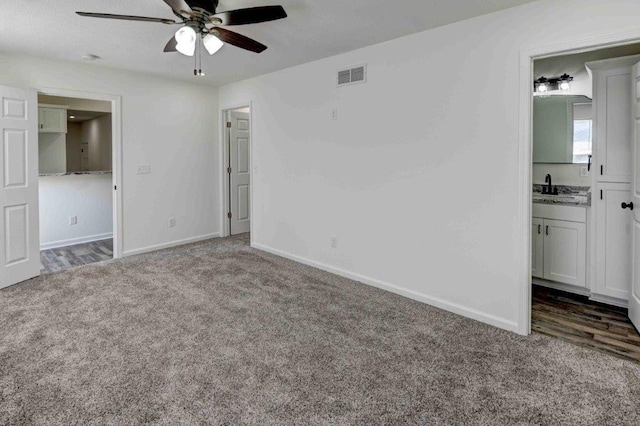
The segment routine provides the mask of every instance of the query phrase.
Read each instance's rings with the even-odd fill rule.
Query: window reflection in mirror
[[[534,98],[533,139],[533,163],[564,163],[569,164],[574,163],[584,164],[588,163],[592,148],[592,129],[593,125],[591,99],[585,96],[551,96],[546,98],[538,97]]]

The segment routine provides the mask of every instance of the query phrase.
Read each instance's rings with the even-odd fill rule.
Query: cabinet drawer
[[[548,219],[568,221],[573,222],[586,223],[586,207],[579,207],[559,205],[544,204],[538,203],[533,203],[532,217]]]

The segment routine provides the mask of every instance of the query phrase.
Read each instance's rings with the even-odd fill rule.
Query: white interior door
[[[640,329],[640,73],[640,63],[634,66],[632,72],[633,116],[633,147],[632,151],[633,165],[631,199],[634,209],[632,210],[633,214],[632,235],[632,278],[630,295],[629,300],[629,318],[637,329]],[[626,208],[631,208],[627,202]]]
[[[2,184],[0,188],[0,260],[0,289],[37,276],[40,272],[39,245],[38,194],[38,119],[37,96],[35,92],[0,86],[0,130],[2,138],[0,169],[0,177]]]
[[[246,233],[250,231],[250,210],[249,206],[250,198],[250,163],[249,159],[250,145],[250,113],[232,111],[230,114],[230,144],[229,148],[230,180],[230,225],[231,235]]]

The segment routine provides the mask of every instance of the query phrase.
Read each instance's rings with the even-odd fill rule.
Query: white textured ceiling
[[[266,5],[281,4],[290,16],[283,20],[244,26],[226,27],[266,44],[270,48],[261,54],[251,53],[226,44],[215,56],[203,58],[203,69],[208,73],[203,82],[218,85],[240,80],[397,38],[403,36],[533,1],[528,0],[239,0],[220,0],[218,11]],[[170,9],[162,0],[59,0],[1,0],[0,5],[0,50],[68,61],[81,61],[81,56],[88,53],[100,56],[98,64],[110,67],[147,72],[192,81],[193,60],[177,53],[163,53],[163,48],[178,27],[153,23],[121,21],[79,17],[74,12],[79,11],[137,15],[165,18],[175,18]]]

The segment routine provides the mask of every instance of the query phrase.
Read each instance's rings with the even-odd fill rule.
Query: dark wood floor
[[[41,266],[41,273],[48,273],[60,271],[71,267],[80,266],[105,260],[112,259],[113,255],[113,239],[99,241],[40,251]]]
[[[532,317],[532,331],[551,336],[576,344],[637,362],[640,362],[640,335],[628,319],[626,309],[591,301],[586,297],[534,285],[533,290]]]

